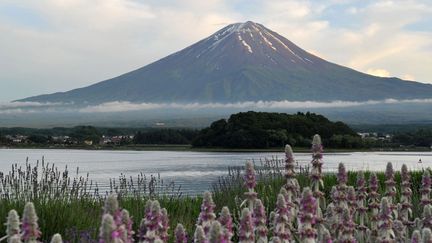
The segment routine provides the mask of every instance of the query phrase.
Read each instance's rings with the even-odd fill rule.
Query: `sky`
[[[68,90],[85,86],[116,76],[143,66],[184,48],[210,35],[228,24],[250,20],[262,24],[284,36],[306,50],[327,60],[378,76],[395,77],[432,84],[432,0],[390,1],[368,0],[231,0],[64,0],[0,0],[0,103],[30,96]]]

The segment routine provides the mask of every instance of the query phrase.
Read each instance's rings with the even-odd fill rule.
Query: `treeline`
[[[369,133],[373,132],[379,134],[397,134],[414,133],[420,130],[432,130],[432,124],[422,123],[411,123],[409,124],[354,124],[350,125],[351,128],[358,132],[369,132]]]
[[[134,137],[133,142],[135,144],[191,144],[192,140],[197,136],[199,132],[198,130],[182,129],[160,129],[156,130],[144,132],[139,131]]]
[[[127,135],[134,134],[138,132],[138,131],[151,130],[151,128],[114,128],[106,127],[84,126],[76,126],[74,127],[65,127],[43,128],[30,128],[18,127],[4,128],[0,128],[0,134],[5,135],[11,135],[13,136],[18,135],[29,136],[33,135],[54,136],[67,136],[73,133],[80,132],[83,130],[93,130],[98,133],[110,136]]]
[[[101,129],[96,128],[92,126],[76,126],[78,127],[68,128],[59,127],[48,129],[20,128],[21,127],[11,128],[0,128],[0,143],[5,144],[11,143],[13,139],[21,139],[22,143],[37,144],[51,144],[62,143],[66,144],[79,143],[86,141],[99,142],[102,137],[102,133]]]
[[[191,129],[161,128],[110,128],[87,126],[76,126],[78,127],[66,128],[38,129],[28,128],[0,128],[0,145],[23,144],[35,144],[42,145],[61,144],[65,145],[82,144],[86,142],[90,142],[94,145],[99,144],[112,144],[119,145],[142,144],[190,144],[199,131]],[[18,139],[23,142],[13,142]]]
[[[428,147],[432,147],[432,129],[427,129],[423,128],[421,129],[417,129],[419,130],[413,132],[397,133],[393,136],[392,140],[394,143],[406,146]]]
[[[361,137],[347,125],[341,122],[331,122],[324,116],[313,113],[304,113],[290,114],[280,113],[258,112],[249,111],[231,115],[228,120],[222,119],[214,122],[207,128],[203,129],[193,141],[192,145],[196,147],[213,147],[236,148],[260,148],[281,147],[285,144],[291,144],[292,146],[307,147],[311,145],[311,139],[314,134],[320,134],[323,140],[324,146],[336,147],[357,148],[363,146]]]

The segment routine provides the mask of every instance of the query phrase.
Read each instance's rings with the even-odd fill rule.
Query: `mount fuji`
[[[161,103],[173,102],[182,103],[200,102],[207,103],[226,103],[250,101],[336,101],[359,101],[393,99],[419,99],[432,98],[432,85],[392,78],[385,78],[373,76],[327,61],[304,50],[284,37],[260,24],[249,21],[244,23],[230,24],[212,35],[182,50],[143,67],[111,79],[94,84],[90,86],[69,91],[30,97],[19,101],[46,102],[59,102],[79,104],[97,104],[116,101]]]

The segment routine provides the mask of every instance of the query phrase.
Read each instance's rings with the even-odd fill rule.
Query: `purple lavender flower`
[[[324,193],[320,191],[320,188],[325,186],[324,185],[322,178],[322,163],[323,165],[322,158],[322,154],[323,150],[322,146],[321,137],[317,134],[313,136],[312,147],[312,162],[311,160],[312,167],[310,175],[311,179],[311,187],[313,192],[313,196],[317,198],[319,201],[322,208],[325,208]]]
[[[13,236],[8,239],[8,243],[22,243],[21,238],[19,235],[15,235]]]
[[[156,200],[151,202],[151,206],[150,213],[149,211],[145,217],[145,222],[144,220],[145,229],[146,233],[143,238],[146,241],[152,242],[156,240],[161,240],[161,238],[160,234],[164,226],[163,223],[163,214],[162,214],[159,202]]]
[[[348,180],[347,173],[345,167],[343,163],[339,163],[338,168],[337,179],[339,186],[345,186]]]
[[[231,215],[228,206],[227,208],[226,206],[222,208],[218,221],[220,222],[223,229],[224,236],[224,240],[227,242],[230,242],[233,235],[233,224]]]
[[[122,225],[124,226],[125,230],[125,238],[123,239],[124,243],[129,243],[133,242],[133,233],[134,235],[133,226],[133,222],[130,216],[128,211],[126,209],[122,209],[121,211],[122,219]]]
[[[359,200],[363,200],[365,199],[367,195],[367,191],[366,182],[363,171],[358,171],[357,176],[356,184],[357,192],[357,197]]]
[[[116,194],[111,194],[106,198],[104,208],[104,213],[108,213],[112,215],[114,218],[114,214],[115,216],[119,210],[119,206]]]
[[[290,203],[293,203],[300,193],[300,186],[295,176],[295,172],[294,170],[295,166],[294,155],[292,149],[290,145],[286,145],[285,148],[285,177],[287,181],[286,180],[285,189],[286,189],[288,194],[285,200]]]
[[[300,187],[298,182],[295,176],[295,162],[293,153],[292,149],[290,145],[286,145],[285,150],[285,171],[286,183],[284,187],[286,191],[285,199],[288,204],[292,204],[292,206],[290,206],[293,215],[295,215],[298,209],[297,201],[296,201],[300,193]]]
[[[354,237],[355,228],[356,226],[353,220],[352,219],[351,214],[348,208],[344,208],[342,215],[341,230],[341,237],[340,242],[349,243],[353,243],[357,242],[355,238]]]
[[[60,234],[56,234],[52,237],[51,242],[52,243],[63,243],[63,242],[62,238]]]
[[[272,243],[282,243],[282,241],[279,237],[275,236],[273,236],[271,240]]]
[[[350,212],[352,214],[357,211],[357,199],[354,187],[350,186],[348,186],[347,189],[347,201]]]
[[[294,172],[295,167],[295,163],[293,151],[290,145],[286,145],[285,148],[285,176],[287,179],[295,177],[295,170]]]
[[[369,187],[371,192],[375,192],[373,194],[377,193],[379,186],[378,178],[377,177],[375,173],[371,173],[370,176],[369,183]],[[375,196],[374,194],[373,196]]]
[[[123,225],[122,218],[122,210],[120,209],[116,194],[112,193],[106,198],[104,208],[104,214],[109,214],[113,216],[114,222],[116,226],[116,233],[117,231],[119,235],[120,233],[120,239],[121,239],[127,243],[128,233],[126,229],[126,226]]]
[[[209,232],[209,243],[225,243],[228,242],[224,240],[222,227],[220,223],[217,221],[213,221]]]
[[[338,168],[337,178],[338,184],[332,188],[331,192],[331,196],[333,205],[332,209],[330,222],[335,231],[335,235],[342,234],[343,224],[342,220],[343,218],[343,213],[345,209],[349,209],[351,213],[354,212],[356,205],[355,191],[352,187],[350,190],[346,183],[347,183],[347,173],[345,167],[343,163],[339,163]]]
[[[246,200],[241,204],[248,202],[248,206],[250,211],[253,211],[254,203],[255,199],[257,198],[257,194],[254,190],[254,189],[256,185],[256,179],[254,167],[253,163],[247,160],[245,168],[244,185],[249,190],[243,194],[246,196]]]
[[[274,212],[273,225],[273,235],[278,237],[280,240],[285,241],[289,241],[292,239],[291,228],[292,215],[290,215],[290,211],[288,207],[284,198],[283,194],[279,194],[277,198],[276,207]]]
[[[360,170],[357,174],[356,188],[357,188],[356,194],[357,200],[357,213],[356,213],[359,219],[360,223],[360,225],[364,225],[364,221],[367,216],[367,208],[365,207],[366,203],[366,199],[368,194],[367,191],[366,182],[364,177],[364,173]]]
[[[333,241],[330,233],[328,229],[327,228],[323,228],[325,229],[322,231],[321,241],[318,242],[327,243],[333,243]]]
[[[203,227],[199,225],[196,228],[194,235],[194,243],[208,243],[208,241],[206,239],[205,233]]]
[[[423,208],[422,218],[421,220],[422,222],[422,227],[432,228],[432,206],[428,204]]]
[[[113,243],[115,239],[119,239],[120,237],[120,233],[116,230],[116,226],[112,215],[107,213],[105,213],[102,218],[102,221],[101,226],[99,232],[99,243]]]
[[[8,214],[6,226],[6,231],[8,238],[10,238],[15,235],[20,235],[20,222],[18,214],[15,210],[10,210]]]
[[[322,143],[320,135],[316,134],[315,134],[312,141],[312,155],[314,159],[322,159],[322,155],[323,149]]]
[[[411,242],[414,243],[421,243],[421,238],[420,231],[418,230],[414,230],[412,234]]]
[[[40,237],[41,233],[39,229],[38,222],[38,218],[34,207],[34,203],[28,202],[25,206],[23,214],[22,223],[21,228],[22,226],[22,238],[24,242],[35,241]]]
[[[430,197],[432,181],[428,170],[425,170],[422,177],[421,190],[420,188],[421,196],[421,205],[424,206],[432,203]]]
[[[214,212],[215,205],[213,201],[212,196],[210,192],[206,191],[204,194],[203,201],[201,205],[201,211],[198,218],[197,225],[199,225],[203,227],[205,233],[206,235],[209,231],[212,223],[216,218],[216,216]]]
[[[378,233],[378,239],[382,242],[394,242],[395,235],[393,231],[393,226],[392,211],[391,206],[387,198],[385,197],[381,199],[380,211],[379,212]]]
[[[423,228],[422,231],[422,242],[425,243],[431,243],[432,241],[432,232],[430,228]]]
[[[410,181],[411,177],[407,167],[406,164],[403,164],[401,168],[401,180],[404,181]]]
[[[238,233],[239,243],[254,243],[254,238],[255,240],[254,233],[254,229],[252,217],[251,213],[248,208],[244,208],[242,211],[241,218],[239,224],[239,231]]]
[[[305,242],[314,242],[317,237],[317,232],[314,226],[316,221],[317,207],[317,201],[314,197],[310,188],[306,187],[303,191],[302,196],[300,203],[299,222],[300,222],[299,227],[300,239]]]
[[[245,186],[248,190],[252,190],[255,188],[256,184],[255,172],[253,163],[251,161],[247,161],[246,163],[245,170],[245,174],[244,178],[245,182]]]
[[[185,229],[183,225],[182,224],[178,224],[175,230],[175,243],[187,243],[187,237]]]
[[[152,205],[153,201],[148,199],[144,208],[144,218],[141,220],[138,231],[138,236],[139,242],[141,242],[145,240],[145,236],[147,232],[146,223],[147,216],[151,215]]]
[[[289,211],[289,213],[291,216],[289,220],[290,222],[288,223],[292,226],[293,221],[297,214],[298,210],[298,199],[296,195],[298,195],[297,190],[297,186],[294,194],[293,191],[288,191],[283,187],[282,186],[279,193],[283,195],[286,203],[287,208]],[[298,185],[298,183],[296,179],[294,179],[296,184]]]
[[[401,222],[403,221],[398,220],[394,220],[393,223],[393,231],[395,234],[395,240],[398,242],[407,242],[407,235],[408,231],[406,226]]]
[[[393,211],[395,208],[393,204],[394,199],[396,195],[396,189],[395,187],[396,183],[394,179],[394,173],[395,175],[393,168],[392,163],[389,162],[386,167],[385,175],[386,177],[385,185],[386,192],[385,190],[385,195],[388,199],[388,201]]]
[[[256,238],[258,242],[267,242],[267,235],[268,231],[267,224],[267,219],[265,210],[264,206],[261,201],[262,200],[257,199],[255,203],[255,205],[253,213],[253,217],[255,228],[256,234]]]
[[[143,218],[140,223],[138,231],[138,236],[139,242],[141,242],[145,240],[145,236],[147,231],[145,224],[145,218]]]
[[[147,222],[146,220],[146,227],[148,230],[149,231],[154,231],[159,229],[162,222],[161,211],[160,205],[158,201],[156,200],[152,202],[150,214],[146,215]]]
[[[400,204],[399,217],[403,224],[406,226],[410,225],[410,218],[412,210],[412,202],[411,204],[412,198],[412,192],[410,179],[410,175],[406,165],[404,164],[401,169],[401,191]]]
[[[169,221],[167,209],[163,208],[161,210],[160,220],[160,224],[159,235],[161,240],[165,242],[167,242],[169,238],[168,232],[169,228]]]
[[[336,205],[335,207],[336,202],[334,201],[327,206],[325,213],[325,223],[327,227],[327,228],[331,229],[333,234],[336,234],[339,226],[339,216],[337,212],[336,211]],[[334,192],[336,189],[334,185],[332,188],[333,193],[331,194],[338,194]]]
[[[378,183],[378,179],[375,173],[371,173],[369,180],[369,186],[370,190],[369,195],[369,208],[371,212],[371,218],[370,216],[371,225],[370,227],[373,235],[377,234],[378,226],[378,215],[380,206],[379,202],[379,198],[380,196],[378,192],[378,187],[379,189]]]

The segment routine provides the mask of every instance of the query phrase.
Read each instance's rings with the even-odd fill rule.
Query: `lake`
[[[107,186],[110,178],[118,177],[122,173],[128,176],[136,176],[141,172],[147,175],[155,175],[160,174],[161,178],[166,182],[174,181],[176,185],[181,185],[182,191],[186,194],[196,194],[211,188],[211,184],[221,176],[226,175],[228,166],[241,166],[248,160],[254,160],[259,163],[259,159],[272,158],[284,158],[284,152],[200,152],[166,151],[117,151],[83,150],[60,150],[38,149],[0,149],[0,171],[5,173],[9,172],[12,164],[25,165],[26,157],[31,165],[45,157],[45,162],[53,163],[63,170],[67,164],[70,171],[74,172],[78,166],[81,175],[89,174],[91,179],[101,186]],[[392,162],[395,169],[399,170],[404,162],[412,170],[418,170],[432,165],[432,152],[348,152],[346,153],[325,153],[323,159],[324,163],[323,167],[324,171],[336,171],[339,162],[343,162],[348,170],[368,170],[381,171],[385,170],[387,162]],[[308,165],[311,159],[311,153],[296,153],[295,158],[300,165]],[[422,163],[417,162],[421,159]]]

